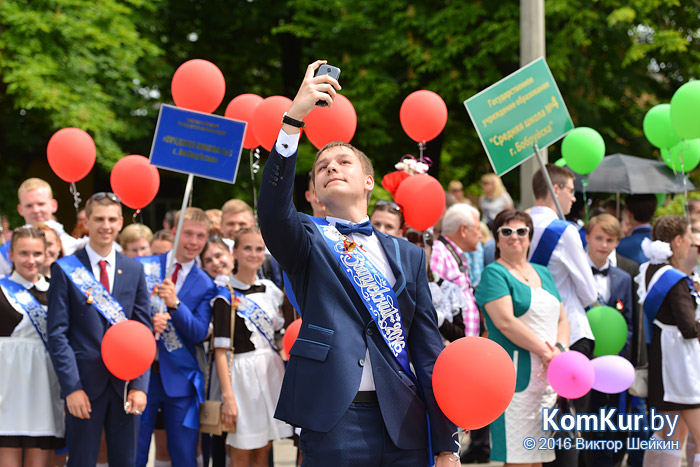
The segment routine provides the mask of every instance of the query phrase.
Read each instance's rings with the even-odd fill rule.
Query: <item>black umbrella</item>
[[[695,186],[691,183],[687,176],[676,174],[663,162],[656,160],[648,159],[622,154],[614,154],[605,157],[596,170],[588,174],[588,185],[586,191],[593,193],[617,193],[640,194],[673,193],[679,193],[696,190]],[[582,191],[582,175],[576,174],[575,187],[578,192]]]

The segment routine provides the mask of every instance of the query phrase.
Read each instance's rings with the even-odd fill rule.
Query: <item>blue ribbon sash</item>
[[[128,320],[121,305],[105,288],[100,282],[96,280],[92,272],[87,269],[77,257],[72,255],[61,258],[56,261],[72,283],[78,289],[81,294],[85,295],[88,302],[112,325]]]
[[[256,303],[246,295],[233,289],[234,298],[238,303],[236,309],[237,313],[254,324],[256,328],[265,338],[273,350],[277,352],[278,350],[274,342],[274,327],[271,319],[267,313]],[[232,298],[228,288],[219,286],[217,293],[217,298],[222,298],[230,304]]]
[[[531,262],[542,265],[546,267],[550,260],[552,254],[565,230],[572,223],[559,219],[555,219],[546,227],[536,247],[531,256],[530,261]]]
[[[643,307],[645,319],[645,327],[647,344],[651,343],[653,332],[653,323],[660,307],[669,291],[681,280],[686,279],[689,283],[689,285],[692,293],[695,289],[687,275],[675,268],[668,266],[665,271],[658,270],[656,274],[661,272],[661,276],[653,283],[644,300]]]
[[[386,279],[383,275],[362,252],[360,248],[347,248],[348,239],[326,220],[321,218],[311,217],[331,251],[336,258],[370,314],[388,347],[403,369],[407,374],[413,377],[406,348],[406,338],[402,323],[397,297]]]
[[[0,286],[13,307],[17,309],[21,308],[31,321],[45,346],[47,346],[47,308],[39,303],[35,297],[26,289],[22,285],[7,278],[2,278],[0,281]]]
[[[9,265],[13,265],[9,255],[11,243],[8,241],[0,245],[0,254],[5,260]]]
[[[167,322],[166,328],[157,343],[160,350],[169,353],[172,361],[183,376],[194,385],[196,392],[195,399],[186,413],[183,425],[196,430],[199,430],[199,417],[198,413],[199,403],[205,401],[204,379],[198,363],[185,346],[171,321]],[[149,257],[135,257],[143,266],[147,287],[149,291],[149,307],[152,316],[165,311],[165,305],[158,293],[158,289],[164,278],[165,268],[161,266],[160,256],[151,256]]]

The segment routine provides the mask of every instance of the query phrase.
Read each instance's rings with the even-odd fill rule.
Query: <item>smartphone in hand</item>
[[[341,71],[338,67],[333,66],[325,64],[319,67],[316,71],[315,77],[316,76],[322,75],[326,74],[332,77],[336,80],[339,80],[339,78]],[[318,106],[328,107],[326,106],[328,105],[324,100],[320,100],[316,102],[317,107]]]

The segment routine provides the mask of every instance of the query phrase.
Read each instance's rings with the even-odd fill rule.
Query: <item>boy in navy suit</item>
[[[632,334],[632,279],[629,274],[616,266],[614,260],[615,256],[614,251],[621,238],[621,227],[619,221],[613,216],[606,213],[591,218],[585,229],[589,260],[595,280],[599,303],[616,309],[623,315],[627,323],[628,330],[626,344],[619,354],[630,359],[630,345]],[[627,393],[615,394],[605,394],[592,389],[590,403],[590,412],[597,412],[601,408],[619,408],[622,414],[627,411]],[[584,451],[583,457],[587,459],[586,465],[592,465],[606,467],[620,464],[625,454],[625,449],[616,452],[608,451]],[[599,440],[611,440],[615,439],[624,440],[629,434],[603,431],[589,434],[592,439]]]
[[[319,151],[312,172],[316,198],[326,207],[326,218],[313,218],[297,212],[292,201],[298,139],[303,120],[320,100],[331,106],[340,84],[328,75],[314,76],[314,71],[326,62],[316,61],[308,67],[300,89],[283,121],[282,129],[264,170],[259,202],[259,220],[266,245],[288,275],[302,314],[302,327],[292,349],[275,417],[301,427],[300,445],[303,466],[358,465],[424,466],[437,455],[437,466],[456,465],[454,428],[437,406],[431,383],[434,362],[443,347],[425,273],[425,255],[421,248],[378,231],[370,225],[367,210],[375,179],[371,162],[361,151],[346,143],[330,143]]]
[[[141,422],[136,466],[147,465],[150,442],[159,408],[164,420],[168,443],[168,450],[174,467],[192,467],[197,465],[196,454],[199,425],[199,403],[204,401],[204,378],[197,361],[195,346],[207,337],[211,315],[210,302],[215,296],[215,285],[209,276],[195,264],[195,259],[201,252],[208,238],[209,220],[202,209],[191,207],[185,210],[179,242],[174,253],[173,272],[166,278],[173,251],[157,256],[138,258],[144,267],[149,288],[158,292],[159,297],[152,293],[150,302],[154,331],[160,336],[157,343],[158,357],[152,368],[149,390],[149,402]]]
[[[61,386],[61,392],[66,402],[66,435],[69,453],[68,466],[95,467],[103,426],[105,431],[110,465],[134,465],[138,427],[138,416],[146,407],[149,372],[128,383],[128,392],[124,401],[125,382],[109,374],[102,360],[100,349],[103,336],[111,324],[128,319],[139,321],[151,328],[151,320],[148,311],[148,294],[141,264],[113,250],[113,243],[122,227],[123,221],[120,200],[112,193],[96,193],[86,203],[86,225],[89,232],[89,241],[84,249],[53,263],[51,267],[52,277],[48,295],[49,310],[47,318],[49,352]]]

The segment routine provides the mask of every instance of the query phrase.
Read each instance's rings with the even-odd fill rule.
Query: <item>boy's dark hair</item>
[[[650,222],[657,207],[657,197],[653,194],[633,194],[626,197],[626,208],[631,214],[634,220],[640,223],[648,223]]]

